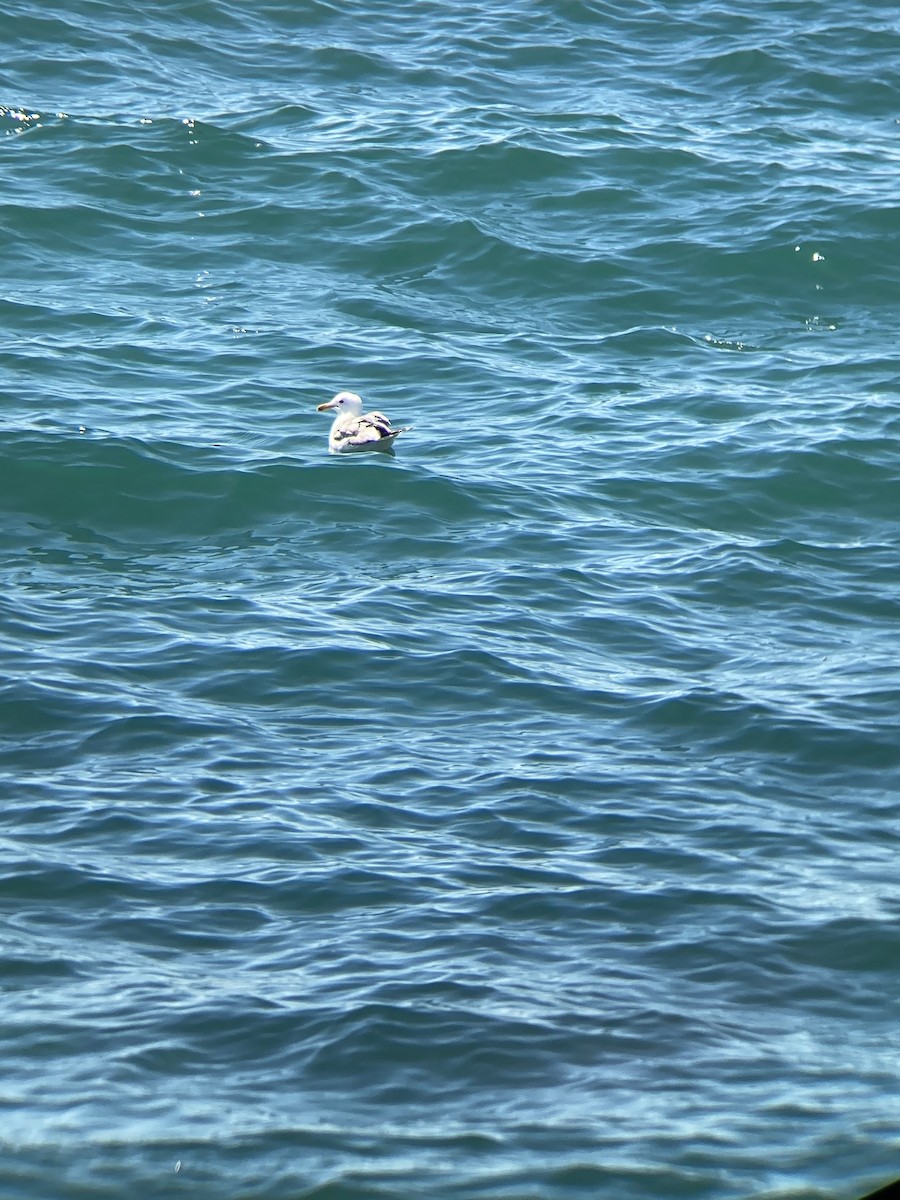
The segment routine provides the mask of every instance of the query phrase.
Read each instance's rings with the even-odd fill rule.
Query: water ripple
[[[324,0],[166,3],[141,13],[95,0],[61,14],[8,0],[6,93],[0,111],[4,269],[0,466],[5,588],[0,601],[0,771],[6,788],[0,965],[9,986],[0,1188],[18,1196],[464,1197],[858,1195],[896,1171],[896,1083],[886,1054],[896,1023],[897,704],[895,95],[887,67],[898,31],[870,6],[798,14],[790,4],[660,6],[507,0],[491,9],[416,3],[351,12]],[[394,456],[330,458],[319,403],[346,386],[412,429]]]

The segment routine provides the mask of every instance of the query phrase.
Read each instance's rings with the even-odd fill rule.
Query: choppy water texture
[[[0,139],[2,494],[3,1070],[0,1191],[15,1198],[190,1197],[349,1200],[428,1198],[851,1198],[899,1173],[898,616],[898,27],[892,6],[504,0],[487,4],[79,0],[62,6],[1,0],[5,46]],[[393,457],[330,458],[320,403],[344,387],[413,429]]]

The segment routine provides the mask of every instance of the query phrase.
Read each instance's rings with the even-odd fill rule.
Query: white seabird
[[[318,405],[317,411],[337,410],[329,435],[329,453],[340,453],[373,450],[391,450],[394,439],[401,433],[408,431],[411,427],[393,428],[389,419],[382,413],[375,411],[363,415],[363,400],[356,393],[341,391],[326,403]]]

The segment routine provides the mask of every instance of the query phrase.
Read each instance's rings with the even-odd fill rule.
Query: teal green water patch
[[[404,1197],[852,1197],[895,1172],[899,1112],[890,1050],[896,1019],[897,700],[897,225],[891,23],[869,4],[819,14],[796,5],[619,7],[603,3],[356,6],[203,0],[136,13],[93,0],[60,16],[18,0],[6,4],[7,72],[0,107],[2,274],[0,368],[0,772],[4,801],[0,1015],[6,1032],[0,1188],[18,1196]],[[325,401],[344,388],[406,427],[393,455],[329,455]]]

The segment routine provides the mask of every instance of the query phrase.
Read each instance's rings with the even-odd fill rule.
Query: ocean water
[[[848,1200],[900,1173],[900,817],[898,488],[900,421],[897,9],[878,3],[549,0],[346,2],[335,0],[162,0],[148,5],[0,0],[4,45],[0,93],[0,380],[2,849],[0,1195],[18,1200],[214,1197],[218,1200],[671,1200]],[[390,455],[330,456],[320,403],[344,387],[412,429]]]

